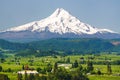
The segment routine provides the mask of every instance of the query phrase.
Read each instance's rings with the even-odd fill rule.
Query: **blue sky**
[[[57,8],[63,8],[68,11],[74,16],[76,17],[81,21],[89,24],[95,27],[100,28],[105,28],[110,29],[114,31],[120,32],[120,0],[0,0],[0,30],[3,30],[8,28],[17,26],[21,25],[34,21],[40,20],[47,17],[53,13]]]

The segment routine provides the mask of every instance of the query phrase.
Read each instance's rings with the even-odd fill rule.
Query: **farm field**
[[[58,66],[62,64],[67,64],[69,68],[65,70],[67,70],[69,72],[74,70],[77,68],[72,68],[72,64],[73,64],[75,60],[77,60],[79,67],[80,65],[84,68],[87,68],[87,62],[88,60],[92,61],[93,65],[94,68],[92,72],[88,74],[86,74],[89,79],[90,80],[120,80],[120,62],[119,64],[120,59],[120,55],[114,54],[108,54],[92,55],[93,54],[89,55],[76,55],[60,56],[53,56],[37,57],[32,56],[28,57],[17,57],[12,54],[13,55],[9,55],[6,59],[5,57],[3,63],[2,61],[2,57],[1,60],[0,66],[2,67],[1,73],[0,71],[0,74],[4,74],[9,75],[7,76],[11,79],[9,80],[16,80],[18,79],[18,75],[17,72],[23,70],[23,66],[29,66],[29,68],[34,70],[38,70],[38,68],[42,69],[43,70],[47,68],[49,63],[53,69],[54,67],[55,62],[58,62]],[[111,70],[112,70],[111,74],[108,74],[107,67],[106,61],[107,62],[108,60],[111,64]],[[44,72],[39,72],[39,76],[40,75],[42,74],[47,75],[46,71],[42,71]],[[97,74],[98,70],[100,70],[101,74]],[[63,66],[61,67],[65,67],[67,66]]]

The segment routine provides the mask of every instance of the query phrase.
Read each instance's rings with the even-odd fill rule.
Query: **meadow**
[[[92,54],[87,55],[89,54],[81,55],[76,55],[60,56],[53,56],[37,57],[33,56],[25,57],[17,57],[13,55],[15,54],[5,54],[9,56],[3,59],[5,60],[1,63],[0,62],[0,66],[2,66],[2,72],[1,70],[0,74],[7,74],[10,79],[11,80],[17,80],[17,72],[22,70],[22,67],[26,65],[28,65],[31,69],[36,70],[38,69],[36,68],[40,68],[42,69],[46,68],[48,64],[51,64],[53,68],[55,62],[58,62],[60,64],[70,64],[74,63],[75,60],[77,60],[79,64],[83,66],[83,68],[86,68],[87,66],[87,62],[89,58],[90,58],[90,59],[93,63],[94,70],[93,71],[91,74],[87,74],[87,77],[91,80],[120,80],[120,64],[115,64],[115,61],[120,61],[120,55],[114,54],[107,54],[103,53],[105,54],[94,55]],[[104,63],[107,61],[111,62],[111,65],[112,73],[110,74],[107,73],[107,65]],[[74,70],[71,65],[68,70],[68,71],[73,70]],[[101,72],[101,74],[99,75],[97,74],[98,68]],[[68,59],[69,57],[69,61],[68,63]],[[43,73],[38,73],[41,74]],[[2,58],[1,59],[2,61]]]

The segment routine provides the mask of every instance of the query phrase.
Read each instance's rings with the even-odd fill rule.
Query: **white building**
[[[35,70],[24,70],[22,71],[18,71],[18,74],[26,74],[24,73],[31,74],[37,74],[39,73]]]
[[[63,68],[68,69],[73,66],[71,65],[73,64],[58,64],[58,67],[65,67]]]

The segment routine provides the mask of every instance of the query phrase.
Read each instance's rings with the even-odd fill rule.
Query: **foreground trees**
[[[10,80],[7,75],[3,74],[0,74],[0,80]]]
[[[18,80],[22,80],[23,76],[22,78],[22,74],[18,73],[18,77],[17,75],[18,79]]]
[[[90,80],[87,78],[88,77],[84,75],[83,70],[82,68],[77,68],[77,70],[69,72],[64,68],[59,68],[55,74],[49,74],[47,80]]]
[[[77,70],[73,72],[71,72],[75,74],[72,74],[72,79],[70,80],[89,80],[85,74],[85,72],[84,68],[80,65],[77,69]]]
[[[48,80],[89,80],[85,74],[85,72],[84,68],[80,65],[79,66],[77,60],[75,60],[74,64],[74,68],[76,68],[76,69],[72,71],[68,71],[64,68],[62,67],[58,67],[57,63],[54,64],[54,71],[53,69],[54,72],[48,75]]]
[[[71,70],[66,69],[63,67],[58,67],[58,63],[56,61],[55,64],[54,63],[52,70],[51,68],[51,64],[48,64],[46,69],[46,73],[44,74],[41,73],[41,68],[38,68],[38,72],[39,70],[40,74],[29,74],[25,73],[24,75],[20,74],[18,74],[18,80],[89,80],[86,75],[85,72],[84,68],[80,65],[78,65],[77,69],[76,67],[72,69],[74,70],[69,71]],[[76,64],[76,61],[75,62]]]
[[[54,75],[54,77],[55,75],[54,80],[71,80],[71,75],[65,70],[67,69],[61,68],[60,67]]]

